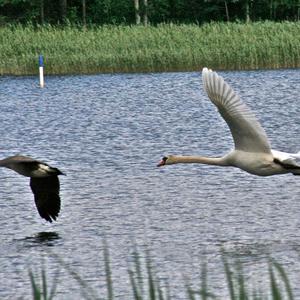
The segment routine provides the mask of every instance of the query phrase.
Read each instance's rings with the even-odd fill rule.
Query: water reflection
[[[19,240],[19,242],[23,242],[23,246],[25,247],[29,247],[46,246],[52,247],[59,244],[61,242],[61,238],[59,234],[57,232],[53,232],[49,231],[51,232],[39,232],[35,234],[32,236],[25,237],[24,239]]]

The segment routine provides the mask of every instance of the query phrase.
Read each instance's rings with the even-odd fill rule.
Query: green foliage
[[[56,290],[57,283],[58,279],[58,276],[54,278],[56,278],[54,282],[50,291],[49,293],[48,289],[48,285],[47,282],[45,269],[42,269],[41,274],[42,285],[37,282],[38,281],[35,274],[30,270],[29,273],[30,280],[32,289],[33,297],[34,300],[52,300],[54,297]]]
[[[287,299],[292,300],[294,299],[292,291],[292,289],[289,282],[288,277],[283,267],[278,263],[274,261],[269,263],[269,271],[270,277],[271,287],[273,298],[274,300],[277,299]],[[281,296],[281,294],[278,282],[275,277],[273,268],[274,269],[275,269],[284,284],[286,293],[286,298]]]
[[[0,27],[0,75],[6,74],[13,75],[37,74],[38,70],[37,62],[39,53],[45,56],[45,74],[85,74],[109,72],[144,72],[167,71],[185,71],[200,70],[204,66],[208,66],[213,69],[239,69],[280,68],[293,68],[300,67],[300,22],[258,22],[249,24],[235,23],[211,23],[200,26],[194,25],[185,25],[163,24],[156,26],[112,26],[92,27],[86,30],[76,26],[59,27],[50,25],[35,27],[33,25]]]
[[[230,21],[245,20],[245,7],[247,6],[249,10],[249,16],[252,21],[269,20],[279,21],[286,20],[294,21],[299,19],[299,0],[262,0],[258,1],[248,0],[148,0],[148,13],[151,24],[156,24],[164,22],[169,22],[202,23],[212,21],[227,21],[226,10],[227,8]],[[29,22],[36,23],[41,23],[41,11],[43,11],[44,22],[52,24],[59,24],[64,21],[61,16],[63,15],[72,23],[78,24],[82,22],[82,1],[67,0],[66,12],[62,6],[62,0],[0,0],[0,18],[9,23],[14,23],[18,22],[25,23]],[[88,23],[93,24],[133,24],[135,21],[133,0],[90,0],[86,2],[86,14]],[[140,0],[140,9],[143,10],[143,1]]]
[[[141,261],[141,257],[136,250],[133,254],[134,261],[132,268],[129,268],[128,272],[132,289],[134,300],[141,300],[145,299],[154,300],[166,300],[170,299],[168,292],[168,288],[166,287],[162,288],[162,282],[158,277],[153,267],[149,252],[147,252],[145,260],[145,273],[143,273],[143,267]]]
[[[224,269],[224,273],[227,281],[228,293],[228,299],[233,300],[261,300],[265,299],[276,300],[286,299],[290,300],[294,299],[291,285],[285,270],[279,263],[272,260],[268,261],[270,288],[265,287],[263,291],[258,290],[256,286],[250,281],[246,281],[242,264],[239,260],[230,261],[225,252],[222,252],[222,257]],[[157,274],[157,270],[153,266],[154,264],[148,251],[143,259],[136,249],[132,255],[133,261],[128,270],[129,280],[132,290],[133,300],[171,300],[168,282],[160,280]],[[202,263],[200,288],[191,287],[191,284],[186,281],[185,285],[186,291],[187,299],[192,300],[202,300],[221,299],[214,293],[210,291],[208,276],[207,265]],[[55,293],[57,280],[48,294],[48,286],[45,272],[43,268],[41,272],[42,284],[38,284],[36,276],[30,270],[29,275],[33,293],[33,300],[50,300],[55,298]],[[52,254],[57,260],[62,268],[63,268],[77,281],[81,288],[81,292],[83,299],[103,299],[97,291],[91,289],[81,276],[58,256],[54,254]],[[112,283],[113,279],[110,267],[110,261],[109,252],[105,242],[103,251],[106,277],[107,292],[107,299],[114,300]],[[252,285],[252,291],[248,288]],[[114,285],[119,284],[114,281]]]

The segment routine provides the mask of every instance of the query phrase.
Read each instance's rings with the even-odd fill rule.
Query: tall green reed
[[[19,25],[3,27],[0,28],[0,74],[9,74],[20,75],[37,73],[37,56],[42,53],[45,57],[45,74],[62,74],[75,73],[88,74],[102,72],[138,72],[198,70],[205,66],[216,69],[247,69],[270,68],[289,68],[300,67],[300,22],[258,22],[249,24],[235,23],[211,23],[200,26],[196,25],[185,25],[163,24],[156,26],[113,26],[91,27],[87,30],[74,26],[57,27],[49,25],[35,27],[31,25],[23,26]]]
[[[34,271],[30,270],[29,271],[29,275],[32,289],[33,299],[36,300],[50,300],[54,299],[54,298],[56,291],[58,279],[58,273],[55,277],[54,281],[49,291],[45,268],[43,267],[41,271],[41,283],[38,282],[37,275],[32,272]]]
[[[281,300],[283,299],[294,300],[293,291],[287,274],[282,265],[275,261],[270,259],[268,263],[269,277],[269,288],[265,284],[263,290],[248,279],[246,279],[242,264],[239,260],[234,260],[230,262],[226,253],[222,251],[222,256],[225,278],[227,282],[228,296],[230,300]],[[169,283],[160,279],[157,271],[154,267],[149,251],[143,256],[135,249],[132,255],[132,262],[128,267],[128,274],[133,296],[128,299],[141,300],[168,300],[172,299]],[[82,299],[101,299],[114,300],[114,286],[118,286],[118,282],[113,282],[113,271],[110,266],[110,255],[105,242],[103,251],[105,268],[107,294],[105,299],[102,294],[89,286],[82,276],[55,254],[49,254],[57,259],[61,268],[65,269],[78,283],[81,288]],[[192,283],[185,279],[185,289],[186,299],[191,300],[199,300],[222,299],[215,294],[211,289],[208,277],[209,273],[206,263],[203,263],[201,267],[200,284]],[[57,286],[57,276],[49,292],[48,289],[48,282],[44,268],[41,271],[41,283],[39,283],[38,276],[29,270],[29,275],[31,283],[33,296],[33,300],[46,300],[55,299],[55,293]],[[221,282],[222,287],[225,284]]]

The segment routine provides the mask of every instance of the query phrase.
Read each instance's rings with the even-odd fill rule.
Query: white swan
[[[0,160],[0,167],[8,168],[22,175],[30,178],[30,186],[33,193],[36,206],[41,217],[45,219],[50,223],[57,218],[60,210],[60,205],[61,203],[59,193],[60,186],[59,182],[58,175],[66,175],[58,169],[52,167],[44,163],[26,156],[16,155]]]
[[[204,88],[213,104],[215,104],[219,112],[229,126],[234,142],[235,148],[225,156],[218,158],[213,157],[191,156],[180,156],[172,155],[163,157],[158,166],[170,165],[180,163],[197,163],[222,166],[231,166],[239,168],[249,173],[261,176],[267,176],[279,174],[291,173],[295,175],[300,175],[300,152],[293,154],[272,150],[265,132],[253,113],[247,105],[241,101],[239,97],[221,76],[211,70],[204,68],[202,72],[202,76]]]

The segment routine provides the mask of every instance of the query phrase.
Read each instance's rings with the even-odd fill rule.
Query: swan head
[[[157,167],[161,167],[162,166],[172,164],[176,162],[173,162],[171,154],[170,156],[164,156],[161,161],[157,164]]]

